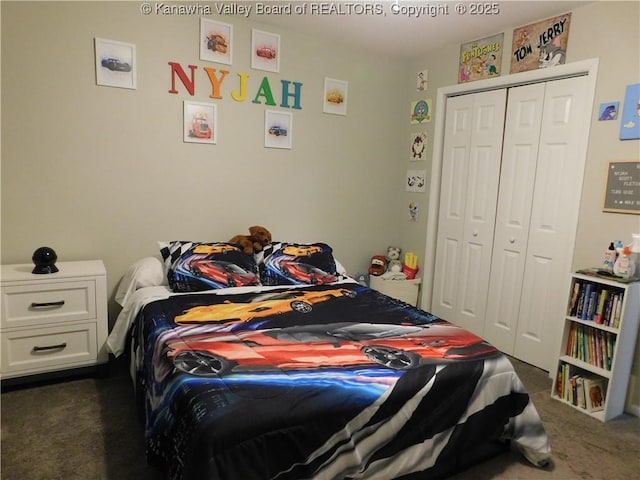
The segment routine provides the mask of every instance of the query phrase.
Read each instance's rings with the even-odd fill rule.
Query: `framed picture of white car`
[[[274,111],[268,110],[265,113],[265,147],[270,148],[274,148],[291,149],[292,145],[292,114],[287,112]]]
[[[136,49],[135,45],[118,41],[99,38],[95,38],[95,57],[96,79],[97,85],[132,89],[136,89]]]
[[[275,34],[255,29],[252,29],[251,56],[251,68],[265,71],[276,72],[280,72],[280,60],[281,56],[280,43],[280,35]]]
[[[216,105],[211,103],[207,103],[184,101],[183,134],[183,141],[187,143],[195,143],[216,144],[218,135],[217,120],[217,112]]]

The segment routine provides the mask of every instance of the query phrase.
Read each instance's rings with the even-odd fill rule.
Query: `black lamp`
[[[55,264],[57,257],[56,251],[49,247],[38,247],[33,254],[32,259],[35,266],[31,273],[36,274],[51,274],[59,271]]]

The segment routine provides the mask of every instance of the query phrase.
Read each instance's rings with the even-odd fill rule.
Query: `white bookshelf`
[[[640,320],[640,282],[626,283],[603,277],[578,273],[573,273],[571,279],[571,287],[564,324],[562,340],[551,392],[552,397],[604,422],[623,414]],[[594,412],[582,407],[582,403],[573,392],[571,378],[577,377],[602,379],[604,388],[604,407],[600,410]],[[597,292],[594,306],[589,309],[589,300],[584,300],[583,294],[588,284],[591,292]],[[606,302],[611,301],[610,308],[613,307],[613,297],[618,295],[618,314],[613,310],[608,318]],[[602,303],[602,311],[598,309],[603,290],[607,292]],[[574,292],[579,290],[579,297],[573,302]],[[577,309],[580,301],[583,308]]]

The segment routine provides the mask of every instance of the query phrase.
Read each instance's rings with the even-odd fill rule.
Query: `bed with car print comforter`
[[[241,287],[190,294],[156,293],[145,296],[142,288],[134,305],[125,308],[129,315],[128,342],[139,397],[144,405],[147,460],[172,478],[233,480],[368,479],[442,478],[514,446],[534,465],[546,465],[550,455],[548,440],[538,414],[508,359],[478,336],[423,311],[393,299],[348,279],[326,285],[279,287]]]

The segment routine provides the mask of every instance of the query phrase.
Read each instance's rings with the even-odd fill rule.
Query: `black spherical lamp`
[[[57,253],[50,247],[40,247],[34,251],[32,259],[35,266],[31,273],[36,274],[48,274],[58,272],[58,268],[54,265],[57,259]]]

